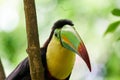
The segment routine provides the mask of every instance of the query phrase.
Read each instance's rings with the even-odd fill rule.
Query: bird
[[[45,80],[69,80],[72,72],[75,61],[75,56],[78,55],[81,57],[86,64],[90,72],[91,70],[91,65],[88,53],[84,43],[83,42],[80,36],[74,26],[73,22],[71,20],[65,19],[61,19],[57,21],[56,21],[53,26],[49,37],[44,44],[43,47],[40,48],[41,53],[42,63],[44,67],[45,68],[44,73]],[[28,57],[26,57],[10,74],[5,80],[31,80],[30,72],[29,67],[30,69]]]

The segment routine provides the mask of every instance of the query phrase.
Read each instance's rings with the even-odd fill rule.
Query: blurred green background
[[[113,28],[117,26],[113,25],[112,28],[105,33],[105,31],[111,26],[109,25],[113,23],[120,20],[120,17],[114,16],[111,12],[112,10],[116,8],[120,8],[120,0],[35,0],[36,2],[37,17],[38,23],[39,32],[40,44],[42,46],[48,37],[50,33],[52,25],[54,24],[54,22],[60,19],[68,19],[72,20],[74,24],[77,31],[78,31],[82,38],[86,46],[89,53],[90,58],[92,66],[92,72],[89,72],[85,64],[82,60],[82,59],[77,56],[76,61],[71,78],[70,80],[120,80],[120,61],[119,63],[120,57],[120,28],[118,23],[117,28]],[[26,50],[27,46],[26,32],[25,25],[25,18],[24,11],[23,0],[0,0],[0,57],[2,60],[6,75],[9,75],[14,68],[27,56]]]

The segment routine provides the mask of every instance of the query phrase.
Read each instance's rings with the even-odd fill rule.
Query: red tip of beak
[[[91,66],[88,54],[85,46],[83,42],[82,41],[78,47],[79,56],[81,56],[83,60],[84,60],[88,67],[91,73]]]

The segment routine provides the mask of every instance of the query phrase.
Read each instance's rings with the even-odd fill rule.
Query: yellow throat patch
[[[47,60],[47,66],[49,71],[52,76],[56,78],[62,80],[60,79],[64,79],[68,77],[72,71],[74,65],[75,59],[75,54],[71,51],[61,46],[60,41],[54,36],[53,36],[47,48],[46,58]]]

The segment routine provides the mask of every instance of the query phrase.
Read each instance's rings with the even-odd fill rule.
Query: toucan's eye
[[[59,37],[60,30],[57,29],[56,31],[55,29],[54,36],[59,39],[60,35]]]
[[[58,37],[58,35],[59,34],[55,33],[55,36]]]
[[[60,39],[59,38],[59,35],[56,31],[55,34],[54,34],[56,38]]]

